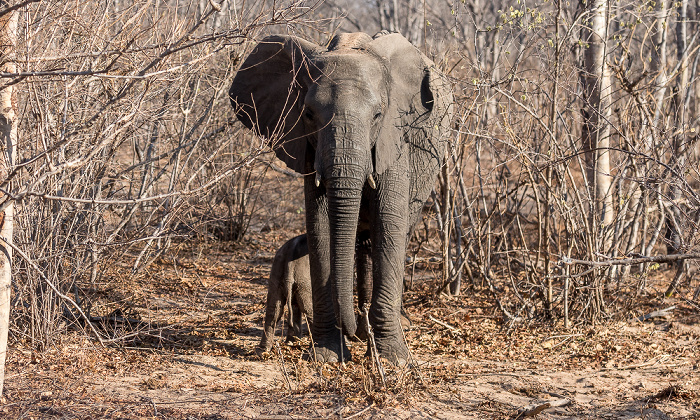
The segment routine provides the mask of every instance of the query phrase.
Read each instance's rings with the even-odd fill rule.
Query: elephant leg
[[[372,226],[372,260],[374,277],[370,315],[370,321],[374,330],[375,340],[379,354],[394,364],[403,365],[408,359],[408,351],[401,328],[401,313],[406,243],[406,237],[408,229],[408,215],[409,177],[405,154],[381,176],[371,204],[373,217]]]
[[[311,330],[311,326],[313,322],[313,311],[312,290],[310,274],[308,251],[304,251],[306,255],[298,260],[300,262],[295,267],[296,289],[295,295],[297,303],[300,308],[300,316],[305,315],[309,333]]]
[[[311,331],[313,342],[310,354],[310,358],[319,362],[337,362],[351,359],[349,350],[345,344],[343,335],[337,327],[330,278],[330,243],[328,209],[328,205],[323,185],[316,187],[315,182],[315,176],[312,171],[310,175],[305,176],[306,223],[309,253],[309,264],[312,290],[313,320]]]
[[[283,304],[288,298],[284,296],[285,290],[280,283],[281,275],[276,274],[273,266],[273,272],[270,277],[268,288],[265,317],[262,337],[260,342],[254,351],[259,356],[270,350],[273,344],[274,336],[276,327],[283,314],[284,308]]]
[[[302,337],[301,320],[302,316],[301,312],[301,308],[295,293],[291,302],[290,319],[287,335],[287,341],[293,341],[298,339]]]
[[[365,306],[371,304],[372,289],[373,281],[370,234],[369,230],[358,232],[356,252],[357,282],[358,305],[360,310],[360,314],[357,321],[358,326],[357,335],[363,341],[367,339],[367,335],[366,326],[362,315],[364,310]]]

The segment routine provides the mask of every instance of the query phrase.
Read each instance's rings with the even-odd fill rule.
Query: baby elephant
[[[269,280],[264,326],[262,338],[255,351],[259,356],[270,350],[273,344],[275,329],[284,311],[284,304],[287,308],[287,341],[300,337],[302,332],[301,326],[302,312],[307,315],[307,319],[310,323],[313,318],[312,294],[308,253],[307,237],[304,233],[288,241],[278,250],[274,258]]]
[[[313,306],[307,240],[307,235],[303,234],[289,240],[278,250],[274,258],[269,278],[265,317],[262,338],[255,350],[256,355],[260,356],[272,348],[276,327],[284,312],[284,306],[287,306],[287,342],[301,337],[302,333],[301,323],[302,319],[302,313],[306,314],[309,323],[313,322]],[[372,281],[372,268],[370,255],[371,247],[368,236],[359,233],[356,247],[357,251],[356,256],[358,282],[357,286],[358,302],[360,309],[371,301]],[[364,339],[364,328],[360,328],[357,335]]]

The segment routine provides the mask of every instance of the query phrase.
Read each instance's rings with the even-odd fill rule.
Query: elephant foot
[[[336,336],[335,339],[329,340],[320,340],[313,344],[304,358],[307,360],[323,363],[329,363],[348,362],[352,360],[351,354],[343,339],[342,342]]]
[[[375,336],[375,341],[379,357],[385,359],[394,366],[403,367],[407,365],[409,360],[409,356],[408,349],[403,339],[399,336],[389,336],[383,337]],[[368,353],[371,351],[368,348]]]
[[[267,345],[259,344],[261,345],[256,346],[253,351],[255,355],[262,359],[266,359],[270,355],[270,351],[272,347],[272,345]]]

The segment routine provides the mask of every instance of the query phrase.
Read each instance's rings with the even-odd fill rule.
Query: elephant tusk
[[[314,161],[315,180],[315,186],[318,188],[320,185],[321,181],[321,177],[320,172],[318,166],[318,159],[316,159],[315,163]]]
[[[369,185],[372,189],[376,189],[377,187],[375,180],[373,178],[372,174],[370,173],[367,178],[367,181]]]

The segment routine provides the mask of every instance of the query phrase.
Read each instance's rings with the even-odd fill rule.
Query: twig
[[[520,374],[515,373],[499,372],[483,372],[479,373],[457,374],[456,377],[463,377],[476,376],[480,377],[487,376],[508,376],[512,377],[523,378],[524,376]]]
[[[565,338],[557,343],[551,346],[550,349],[553,349],[562,345],[566,343],[574,337],[577,336],[581,336],[584,334],[571,334],[573,335],[553,336],[554,337]],[[553,339],[552,337],[551,337],[544,340],[543,339],[543,343]]]
[[[151,398],[144,396],[141,397],[144,402],[150,402],[153,408],[154,413],[153,415],[154,417],[158,417],[158,411],[156,405],[156,403]]]
[[[343,417],[347,420],[357,417],[363,414],[373,407],[375,404],[373,403],[371,404],[362,410],[352,415],[345,417]]]
[[[559,399],[561,400],[556,400],[533,404],[525,407],[520,408],[517,413],[513,418],[516,420],[534,416],[547,409],[551,408],[564,406],[569,404],[572,402],[568,399]]]
[[[687,259],[700,259],[700,253],[687,253],[685,254],[675,254],[651,256],[646,256],[634,258],[618,259],[614,259],[602,261],[592,261],[568,258],[564,255],[561,259],[562,264],[576,264],[600,267],[618,265],[632,265],[646,263],[663,263],[686,260]]]
[[[547,337],[544,341],[546,341],[557,338],[570,338],[579,336],[583,336],[583,334],[566,334],[562,335],[555,335]]]
[[[285,381],[289,391],[291,393],[293,392],[292,389],[290,380],[285,366],[285,362],[279,345],[279,340],[274,340],[275,346],[279,359],[279,360]]]
[[[283,168],[277,165],[273,162],[264,162],[266,165],[275,171],[288,176],[299,179],[304,177],[304,175],[295,172],[289,169]]]
[[[459,331],[459,329],[441,321],[436,319],[433,317],[429,315],[428,316],[429,319],[437,324],[449,329],[453,331]]]
[[[677,266],[676,272],[673,279],[667,289],[664,295],[667,298],[671,297],[673,293],[677,288],[683,275],[686,271],[686,265],[684,261],[681,261]]]
[[[430,390],[429,386],[424,379],[419,367],[418,362],[415,358],[408,345],[408,341],[405,334],[403,327],[401,327],[402,336],[408,352],[409,360],[409,367],[413,368],[413,370],[417,376],[421,383],[427,390],[431,395],[433,395],[431,390]]]
[[[700,304],[697,303],[691,300],[684,297],[681,297],[684,301],[692,306],[697,310],[700,310]],[[700,287],[698,289],[700,292]]]
[[[363,317],[365,324],[369,344],[372,355],[373,360],[377,366],[383,386],[386,390],[387,387],[386,378],[384,370],[380,360],[373,333],[370,326],[369,317],[369,304],[365,304],[363,310]]]
[[[315,343],[311,327],[310,328],[311,325],[308,318],[305,313],[302,313],[302,315],[306,321],[307,325],[308,327],[309,325],[308,331],[311,344],[311,347],[309,351],[309,356],[311,361],[318,361],[315,347]],[[322,374],[320,378],[324,378]],[[319,370],[319,374],[321,373]]]
[[[41,1],[42,0],[26,0],[24,1],[6,8],[1,11],[0,12],[0,18],[6,15],[11,12],[19,9],[29,4]]]
[[[88,321],[95,323],[105,326],[110,323],[114,328],[119,324],[126,324],[137,327],[139,326],[148,325],[148,324],[140,320],[133,318],[124,317],[116,315],[110,315],[106,316],[90,316]]]

